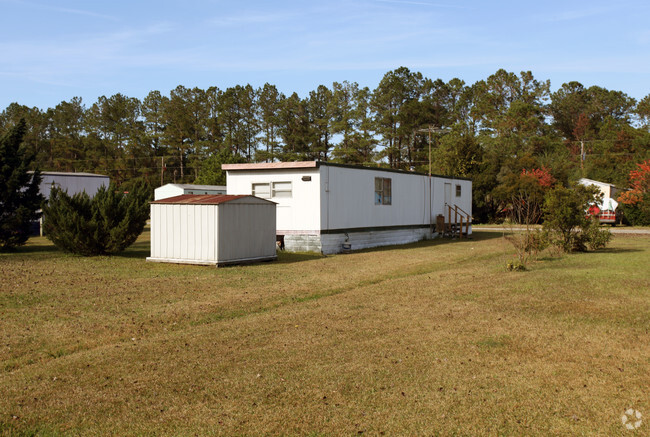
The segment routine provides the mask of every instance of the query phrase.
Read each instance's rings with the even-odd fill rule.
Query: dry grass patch
[[[631,406],[649,417],[650,341],[650,275],[640,267],[650,265],[650,238],[615,238],[609,250],[538,262],[526,273],[506,273],[503,266],[512,249],[497,233],[480,232],[473,241],[427,242],[403,247],[326,257],[303,254],[282,254],[278,263],[219,269],[143,262],[148,243],[145,239],[124,257],[84,259],[60,254],[36,238],[24,252],[0,256],[1,361],[0,429],[7,433],[78,434],[271,435],[632,435],[621,425],[620,414]]]

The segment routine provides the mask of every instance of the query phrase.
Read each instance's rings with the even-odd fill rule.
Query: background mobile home
[[[45,171],[41,173],[41,182],[38,189],[45,199],[49,199],[52,188],[55,187],[67,192],[70,196],[83,192],[92,197],[96,194],[100,187],[104,186],[108,187],[110,183],[109,177],[104,175],[90,173],[62,172],[51,172]],[[43,235],[42,222],[42,216],[34,225],[32,231],[35,235],[38,234]]]
[[[39,186],[40,192],[47,200],[49,198],[52,187],[56,187],[65,191],[71,196],[81,192],[86,192],[89,196],[93,197],[102,185],[108,187],[110,180],[108,176],[98,174],[88,173],[58,172],[41,172],[42,179]]]
[[[166,184],[159,187],[154,190],[154,200],[158,200],[186,194],[196,194],[213,195],[226,194],[227,192],[226,186],[218,185],[206,185],[184,184]]]
[[[601,223],[616,224],[618,202],[613,198],[617,197],[621,190],[612,184],[585,178],[581,178],[577,183],[587,186],[593,186],[597,187],[603,196],[601,202],[592,206],[589,211],[597,217]]]
[[[247,164],[225,164],[221,167],[227,172],[227,184],[228,194],[251,194],[258,197],[269,199],[277,203],[277,234],[283,238],[286,249],[296,251],[315,251],[327,254],[340,252],[346,240],[355,249],[413,242],[435,236],[434,224],[438,215],[445,215],[445,222],[454,221],[454,213],[449,217],[449,207],[459,207],[467,216],[471,216],[472,198],[472,181],[467,179],[443,177],[395,170],[352,166],[312,161]]]

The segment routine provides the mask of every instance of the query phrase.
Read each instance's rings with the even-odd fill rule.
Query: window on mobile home
[[[381,178],[377,177],[375,180],[375,205],[391,205],[392,201],[392,195],[391,178]]]
[[[456,185],[456,197],[461,197],[461,185]]]
[[[252,195],[258,197],[267,199],[271,197],[270,188],[270,184],[268,183],[253,183],[252,186]]]
[[[272,187],[272,197],[279,197],[288,198],[292,197],[292,182],[273,182]]]
[[[252,195],[262,198],[288,198],[292,197],[292,186],[291,182],[274,182],[270,183],[252,183]]]

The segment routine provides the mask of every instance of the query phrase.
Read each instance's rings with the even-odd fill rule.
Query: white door
[[[445,202],[444,210],[444,214],[446,217],[446,222],[449,223],[451,222],[450,218],[451,219],[449,210],[448,205],[451,205],[451,188],[452,184],[450,183],[445,183],[444,186],[444,204]]]

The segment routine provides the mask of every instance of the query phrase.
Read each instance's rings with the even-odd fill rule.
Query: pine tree
[[[22,142],[26,132],[26,123],[23,118],[16,125],[0,138],[0,250],[10,249],[23,244],[27,241],[32,223],[41,215],[37,212],[43,199],[39,190],[41,178],[39,170],[29,173],[29,166],[34,160],[34,155],[27,152]]]
[[[92,199],[84,191],[69,197],[65,191],[56,188],[52,190],[48,204],[43,207],[45,234],[56,246],[65,251],[86,256],[115,254],[122,251],[135,242],[143,230],[149,215],[148,202],[151,194],[143,184],[128,193],[122,193],[112,184],[108,187],[102,186]]]

